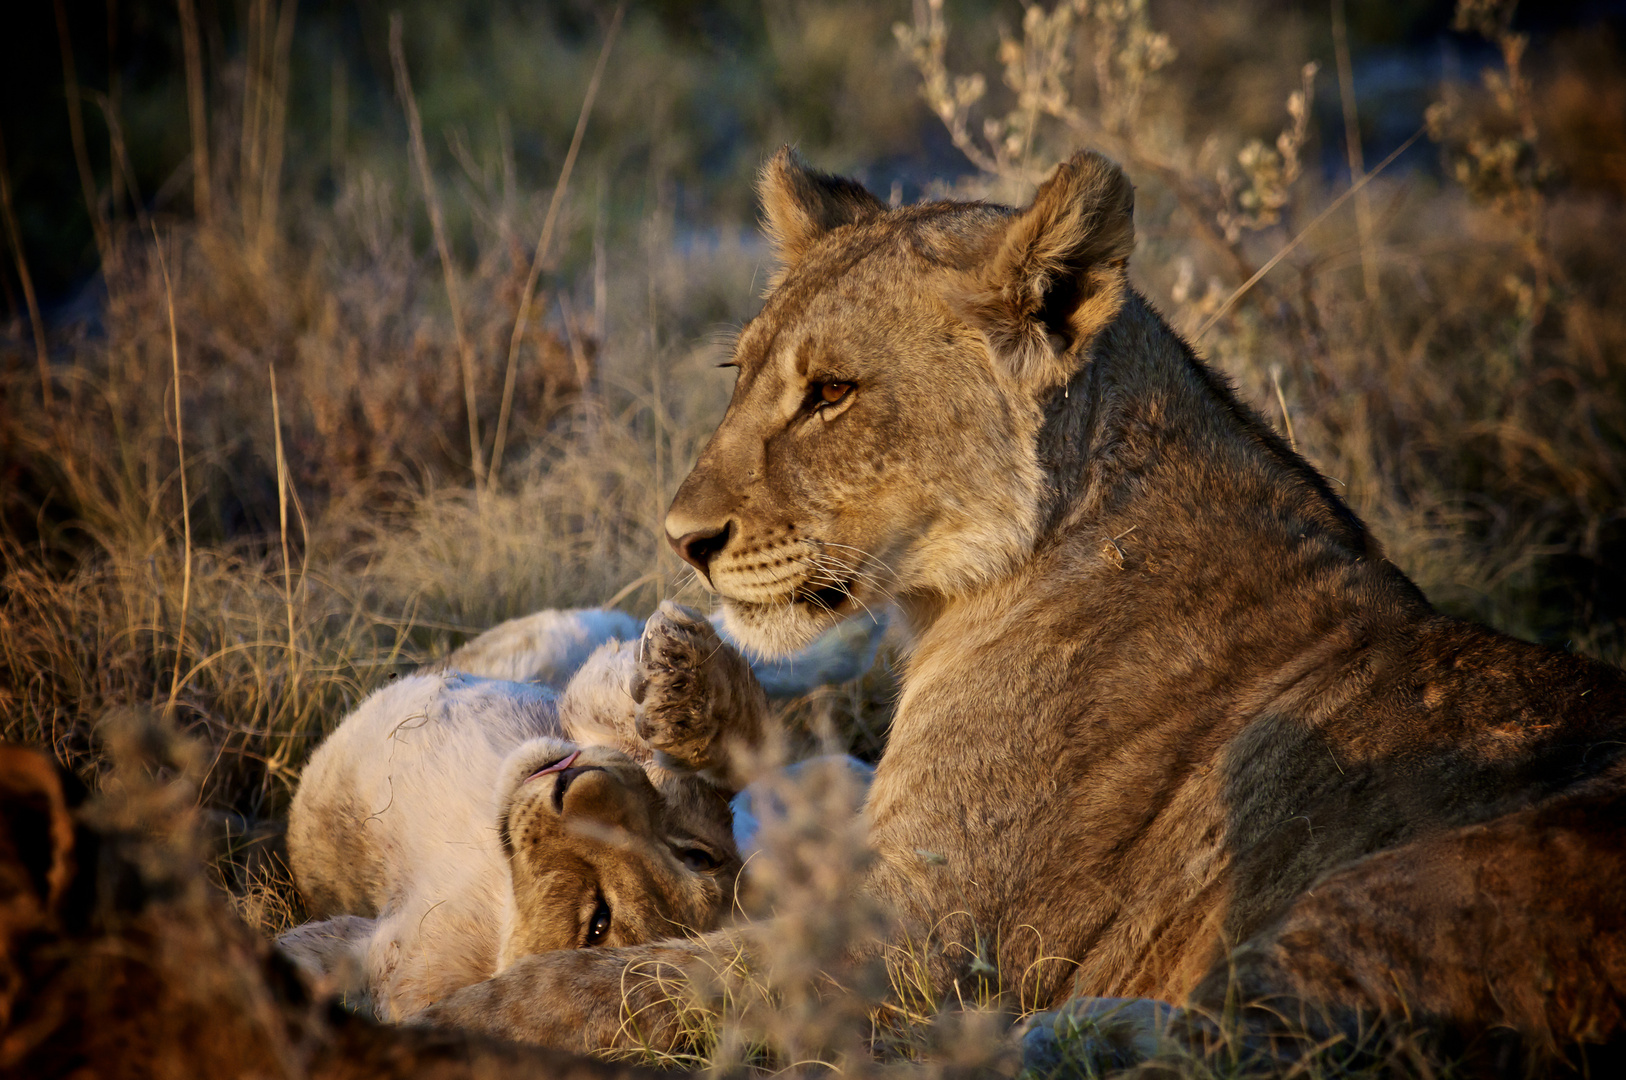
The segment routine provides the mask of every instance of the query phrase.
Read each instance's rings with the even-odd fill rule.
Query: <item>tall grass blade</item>
[[[442,269],[461,366],[467,414],[472,470],[476,488],[481,487],[485,480],[473,372],[473,350],[465,327],[457,273],[450,249],[441,204],[430,166],[422,132],[421,118],[412,88],[404,54],[402,20],[399,11],[390,16],[389,46],[397,90],[408,119],[411,151],[425,195],[428,211]]]
[[[1359,183],[1365,173],[1359,118],[1347,32],[1346,0],[1331,0],[1331,22],[1345,134],[1346,150],[1352,183]],[[1368,303],[1375,303],[1379,296],[1379,278],[1372,243],[1371,211],[1369,193],[1362,191],[1355,196],[1355,211],[1364,293]]]
[[[293,719],[297,722],[300,713],[299,694],[300,660],[296,632],[291,582],[292,574],[288,542],[288,501],[289,479],[283,443],[280,405],[274,365],[268,365],[274,426],[274,448],[277,478],[279,537],[283,567],[283,589],[288,647],[287,651],[289,668],[290,708]],[[285,759],[289,744],[285,742],[278,749],[268,766],[269,772],[278,773],[287,764]]]
[[[519,351],[527,327],[536,286],[547,255],[556,221],[585,132],[589,116],[610,54],[625,12],[626,2],[622,0],[615,9],[586,91],[572,139],[551,198],[521,297],[509,346],[502,399],[487,486],[494,486],[497,482],[506,439],[516,378]]]
[[[34,342],[43,403],[49,411],[53,402],[49,356],[40,308],[23,247],[21,235],[13,206],[3,133],[0,133],[0,210],[3,214],[7,238],[12,249],[15,265],[24,295]]]
[[[161,240],[154,229],[153,237],[164,284],[168,322],[175,412],[175,434],[183,525],[183,578],[180,617],[170,692],[165,711],[173,710],[181,683],[181,671],[185,648],[190,602],[192,570],[192,534],[184,439],[183,402],[173,288]]]

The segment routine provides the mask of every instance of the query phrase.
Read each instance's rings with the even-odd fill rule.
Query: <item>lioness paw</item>
[[[758,741],[767,700],[743,655],[720,638],[711,623],[698,613],[667,602],[648,620],[641,638],[631,692],[640,707],[635,731],[656,753],[662,764],[690,770],[727,773],[729,741],[739,739],[750,745]]]
[[[1084,997],[1068,1001],[1057,1010],[1030,1015],[1018,1029],[1025,1076],[1050,1080],[1085,1080],[1132,1067],[1157,1055],[1179,1010],[1164,1002],[1151,999],[1098,998]]]

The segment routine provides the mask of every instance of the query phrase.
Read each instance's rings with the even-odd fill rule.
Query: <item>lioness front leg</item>
[[[1132,1067],[1156,1055],[1168,1040],[1170,1029],[1180,1010],[1155,999],[1086,997],[1073,999],[1057,1009],[1033,1014],[1023,1022],[1021,1042],[1023,1070],[1045,1077],[1094,1077]]]
[[[639,645],[638,662],[630,693],[640,707],[636,732],[656,753],[656,761],[664,767],[701,773],[720,787],[736,791],[751,779],[743,765],[761,746],[768,714],[767,697],[744,655],[720,638],[712,624],[696,612],[666,601],[647,622]]]

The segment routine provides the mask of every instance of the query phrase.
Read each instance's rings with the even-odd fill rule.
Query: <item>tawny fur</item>
[[[734,401],[669,510],[669,535],[721,537],[705,566],[739,638],[766,651],[792,649],[839,619],[894,598],[915,634],[896,715],[866,810],[877,863],[862,887],[896,911],[899,933],[943,943],[931,964],[941,987],[986,961],[1021,1007],[1050,1006],[1073,994],[1157,998],[1220,1010],[1232,985],[1260,1000],[1283,994],[1329,1016],[1384,1012],[1467,1033],[1506,1027],[1535,1047],[1621,1037],[1626,978],[1621,919],[1626,681],[1620,670],[1438,615],[1319,475],[1266,426],[1128,284],[1124,262],[1132,237],[1127,181],[1109,161],[1080,153],[1022,209],[943,202],[881,212],[783,154],[765,173],[763,200],[786,265],[762,311],[739,335]],[[639,1009],[642,1035],[660,1042],[682,1034],[659,994],[622,1003],[628,966],[662,959],[680,966],[708,945],[671,942],[615,952],[534,957],[441,1003],[427,1018],[570,1047],[617,1044],[623,1008]],[[1495,941],[1495,992],[1485,991],[1482,945]],[[1535,855],[1562,849],[1561,873]],[[851,384],[833,403],[822,387]]]

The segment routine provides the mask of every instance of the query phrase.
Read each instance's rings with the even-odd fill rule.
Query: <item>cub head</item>
[[[1133,243],[1131,186],[1115,164],[1084,152],[1059,167],[1024,210],[951,201],[890,209],[854,182],[812,171],[786,148],[765,167],[760,183],[767,230],[780,263],[762,310],[740,333],[732,361],[739,373],[727,414],[674,499],[665,522],[669,540],[722,597],[730,628],[741,641],[768,654],[784,653],[804,645],[836,621],[892,601],[921,602],[965,593],[1009,573],[1031,554],[1044,515],[1047,486],[1036,443],[1045,406],[1085,365],[1091,342],[1119,311],[1127,296],[1126,260]]]
[[[506,795],[499,816],[499,834],[510,864],[514,909],[499,950],[499,971],[524,955],[561,949],[638,944],[715,927],[734,900],[734,882],[741,865],[732,837],[728,805],[721,796],[707,792],[716,806],[715,821],[701,821],[691,812],[688,828],[677,826],[643,767],[619,751],[604,747],[579,747],[558,739],[542,738],[525,743],[511,754],[504,768]]]

